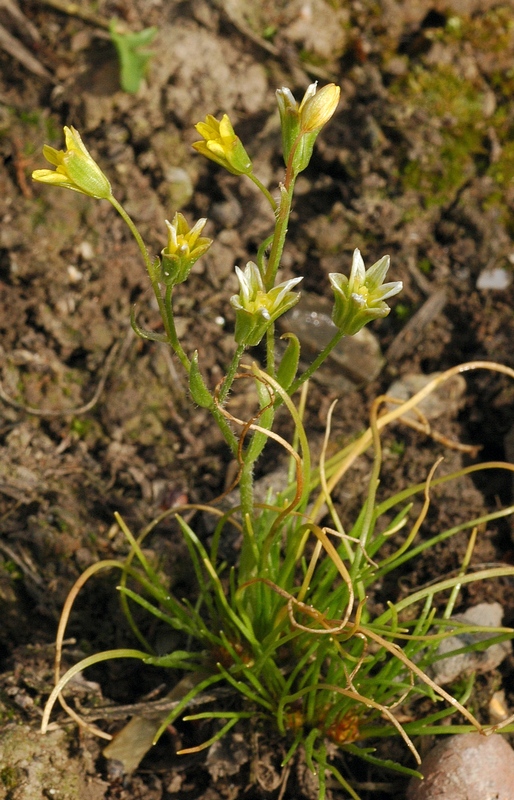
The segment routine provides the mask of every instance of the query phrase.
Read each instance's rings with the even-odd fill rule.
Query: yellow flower
[[[225,114],[219,122],[211,115],[207,115],[204,122],[200,122],[195,125],[197,131],[205,140],[193,143],[193,148],[203,155],[224,167],[233,174],[250,174],[252,170],[252,162],[240,140],[235,133],[228,116]]]
[[[55,166],[55,170],[45,169],[35,170],[32,174],[33,180],[70,189],[100,199],[109,199],[112,195],[110,182],[86,149],[77,130],[73,128],[64,127],[66,151],[59,151],[47,145],[43,146],[43,154],[47,161]]]
[[[332,83],[323,87],[317,92],[317,81],[307,87],[301,102],[296,101],[291,91],[284,86],[276,92],[282,124],[287,120],[295,122],[299,132],[303,134],[319,130],[329,121],[337,108],[340,95],[340,87]]]

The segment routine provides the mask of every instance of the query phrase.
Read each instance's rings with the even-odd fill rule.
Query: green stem
[[[189,374],[191,367],[191,363],[184,351],[178,339],[174,322],[174,317],[172,303],[173,286],[169,284],[166,288],[164,303],[164,309],[166,316],[166,328],[168,335],[169,341],[172,347],[187,373]]]
[[[267,291],[273,288],[285,242],[291,210],[294,188],[297,175],[294,168],[294,160],[297,149],[304,134],[300,133],[294,143],[290,151],[286,167],[286,171],[284,181],[280,188],[281,194],[280,204],[276,212],[277,216],[272,246],[266,270],[263,279]]]
[[[292,385],[288,391],[288,395],[292,396],[302,384],[312,376],[318,369],[330,354],[334,348],[343,337],[345,332],[338,330],[334,336],[324,349],[322,350],[311,364],[305,371]]]
[[[239,577],[240,583],[250,578],[256,566],[253,542],[253,532],[247,528],[253,524],[254,518],[253,470],[253,461],[245,461],[241,475],[239,486],[239,491],[241,503],[241,513],[243,525],[243,537],[240,562],[241,569]]]
[[[165,298],[163,299],[159,283],[154,277],[154,270],[153,265],[143,240],[135,224],[122,206],[115,198],[111,196],[110,202],[124,220],[136,241],[144,261],[147,272],[158,304],[159,310],[165,329],[168,342],[180,360],[189,375],[190,369],[190,362],[177,337],[172,306],[172,287],[167,287]],[[213,405],[210,410],[219,428],[233,455],[237,455],[238,441],[221,411]],[[227,386],[225,395],[231,387]],[[228,383],[226,377],[224,386]],[[236,364],[236,368],[240,357],[241,353]],[[236,370],[234,367],[234,375]]]
[[[118,212],[128,227],[135,239],[141,253],[159,309],[168,341],[177,354],[188,373],[190,369],[190,364],[178,342],[174,324],[171,306],[167,307],[162,295],[159,282],[155,275],[155,270],[143,240],[136,226],[121,204],[112,195],[108,200]],[[179,348],[182,352],[182,358],[174,345],[178,344]]]
[[[276,276],[282,255],[286,237],[291,210],[294,187],[294,178],[291,178],[287,186],[285,182],[281,188],[281,198],[280,205],[278,209],[273,242],[270,253],[263,280],[267,291],[273,288]]]
[[[221,411],[214,405],[209,410],[214,418],[226,442],[230,448],[232,455],[236,458],[238,451],[238,440]]]
[[[152,277],[152,263],[144,242],[136,226],[121,204],[117,201],[115,197],[111,196],[108,200],[118,212],[129,228],[137,243],[141,253],[150,278]]]
[[[260,190],[265,196],[268,200],[270,204],[273,211],[275,212],[277,209],[277,204],[273,197],[269,191],[253,173],[249,173],[248,176]]]
[[[273,378],[275,378],[275,326],[272,322],[266,333],[266,346],[267,350],[266,359],[266,372]]]
[[[219,392],[218,399],[220,404],[223,404],[233,383],[240,361],[245,349],[245,344],[240,344],[235,352],[225,378]]]

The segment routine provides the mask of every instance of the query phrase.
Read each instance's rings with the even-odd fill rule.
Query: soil
[[[160,325],[135,244],[110,205],[81,195],[30,183],[31,170],[43,167],[42,144],[62,147],[62,125],[74,125],[113,183],[114,192],[137,223],[152,253],[159,253],[166,241],[164,221],[180,208],[191,222],[205,215],[215,243],[177,294],[177,326],[189,353],[198,348],[203,374],[214,387],[231,359],[233,319],[227,299],[236,289],[233,265],[246,263],[272,228],[268,209],[253,185],[201,159],[189,147],[197,138],[193,125],[207,114],[229,114],[263,182],[273,188],[281,181],[280,134],[273,90],[288,85],[298,97],[313,80],[341,85],[341,108],[319,139],[311,165],[301,176],[283,266],[284,279],[303,274],[305,291],[330,298],[328,272],[349,270],[353,248],[359,247],[368,266],[388,252],[391,256],[390,280],[403,280],[404,289],[388,318],[372,326],[386,359],[379,375],[365,386],[351,389],[322,379],[311,386],[306,421],[313,441],[322,437],[331,400],[346,390],[334,413],[333,440],[339,446],[365,427],[371,401],[401,375],[439,371],[476,358],[514,366],[513,340],[514,189],[513,104],[514,11],[511,3],[479,0],[347,0],[262,0],[108,0],[71,7],[51,0],[30,0],[0,7],[0,25],[14,37],[0,53],[0,349],[2,415],[0,425],[0,799],[203,800],[315,796],[306,765],[296,764],[281,795],[280,744],[238,730],[219,752],[177,759],[173,749],[187,734],[187,724],[172,731],[131,777],[108,771],[98,741],[79,732],[60,711],[53,715],[62,724],[43,739],[37,732],[43,705],[52,687],[53,643],[60,611],[70,587],[83,570],[100,559],[123,556],[127,544],[112,520],[117,510],[135,531],[176,503],[210,501],[228,485],[235,466],[208,415],[190,406],[181,367],[159,344],[137,340],[129,325],[130,306],[137,302],[140,322],[157,331]],[[481,445],[476,461],[505,460],[506,438],[513,424],[514,384],[507,377],[481,371],[467,376],[465,396],[437,420],[438,431],[451,440]],[[131,644],[131,635],[119,609],[114,577],[96,579],[83,590],[67,631],[66,666],[89,653]],[[131,704],[165,694],[172,681],[167,673],[114,662],[88,671],[71,691],[77,708]],[[422,536],[512,503],[512,480],[499,470],[435,490]],[[409,429],[397,427],[386,434],[382,495],[424,479],[438,455],[444,454],[448,473],[471,458]],[[132,31],[157,26],[147,76],[136,95],[120,90],[118,62],[104,23],[116,16]],[[457,569],[466,550],[467,534],[419,557],[409,573],[394,578],[376,602]],[[168,522],[157,529],[148,546],[176,586],[191,583],[178,531]],[[473,563],[514,562],[509,518],[482,526]],[[463,590],[457,611],[484,600],[502,603],[505,625],[514,623],[514,584],[506,579]],[[405,784],[393,776],[360,766],[355,778],[363,798],[403,797]],[[476,681],[486,700],[501,687],[514,708],[513,661],[508,658],[498,670]],[[355,485],[336,498],[350,519],[370,464],[364,458],[355,472]],[[483,269],[505,281],[498,289],[483,288]],[[389,756],[409,762],[399,742],[391,742]],[[104,729],[114,733],[128,715],[121,720],[103,721]],[[263,458],[258,470],[269,473],[275,456]],[[342,799],[346,794],[334,786],[329,796]]]

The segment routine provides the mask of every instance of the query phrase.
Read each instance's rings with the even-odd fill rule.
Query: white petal
[[[399,293],[403,288],[403,283],[400,281],[397,281],[384,284],[378,289],[373,293],[373,301],[378,300],[383,301]]]
[[[168,229],[169,236],[171,245],[172,243],[173,250],[177,248],[177,239],[176,226],[171,223],[167,220],[164,221]]]
[[[353,291],[354,287],[358,289],[363,283],[365,278],[365,267],[360,250],[356,248],[353,254],[352,266],[349,281],[350,291]]]
[[[237,265],[235,267],[236,274],[240,285],[240,295],[243,301],[243,305],[250,301],[250,288],[247,275],[245,269],[244,273]]]

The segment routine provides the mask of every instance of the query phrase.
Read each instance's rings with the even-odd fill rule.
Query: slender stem
[[[251,578],[257,568],[258,562],[258,551],[254,537],[253,524],[255,519],[254,510],[254,494],[253,461],[250,463],[245,461],[241,475],[238,488],[241,502],[241,514],[243,526],[243,535],[240,559],[239,561],[240,567],[238,579],[240,584]]]
[[[249,173],[248,176],[260,190],[265,196],[268,200],[270,204],[273,211],[275,212],[277,209],[277,204],[273,197],[269,191],[253,173]]]
[[[254,511],[253,482],[253,461],[250,463],[245,460],[239,484],[239,488],[241,501],[241,512],[243,519],[243,524],[246,528],[245,521],[247,516],[253,521]]]
[[[122,205],[118,202],[114,196],[110,196],[109,201],[118,212],[129,228],[137,243],[143,258],[147,270],[150,277],[152,277],[152,262],[149,255],[143,240],[135,224],[125,210]]]
[[[221,411],[214,405],[209,410],[216,422],[226,442],[230,448],[232,455],[236,458],[238,451],[238,440]]]
[[[275,324],[272,322],[266,333],[266,371],[273,379],[275,376]]]
[[[134,223],[123,207],[115,198],[111,197],[110,202],[127,224],[137,243],[143,258],[158,305],[160,314],[164,325],[168,342],[172,347],[189,375],[190,369],[190,362],[177,337],[172,306],[172,287],[167,287],[165,298],[162,297],[159,282],[154,277],[153,265],[142,238]],[[219,427],[221,432],[233,455],[237,455],[238,441],[221,411],[214,404],[210,411]],[[233,371],[235,374],[241,351]],[[226,377],[224,386],[228,383]],[[224,396],[230,387],[228,385]]]
[[[143,240],[137,228],[132,220],[120,203],[114,197],[110,197],[110,202],[121,216],[129,228],[135,239],[141,252],[152,287],[158,304],[159,310],[165,329],[168,341],[187,372],[189,374],[191,366],[190,361],[183,349],[178,339],[174,322],[174,318],[172,304],[172,296],[173,286],[167,286],[166,291],[165,298],[163,299],[159,282],[155,275],[155,270]]]
[[[338,330],[332,339],[323,350],[318,355],[308,368],[305,371],[292,385],[288,391],[288,395],[292,396],[302,384],[312,376],[331,353],[334,348],[343,337],[345,333],[340,330]]]
[[[166,316],[166,328],[168,333],[169,341],[177,356],[183,365],[185,370],[189,374],[191,367],[191,363],[184,351],[178,339],[174,322],[174,317],[172,303],[173,286],[169,284],[166,288],[164,303],[164,309]]]
[[[290,151],[287,164],[284,182],[281,186],[281,195],[280,204],[276,212],[277,216],[272,246],[266,270],[263,278],[267,291],[273,288],[285,242],[291,210],[294,188],[297,175],[294,170],[294,160],[297,149],[300,144],[303,134],[300,133],[294,143]]]
[[[274,235],[271,249],[263,280],[267,291],[273,288],[285,242],[288,226],[292,203],[292,198],[294,187],[294,179],[291,179],[289,187],[284,183],[281,189],[281,198],[280,205],[278,209]]]
[[[220,405],[222,404],[226,398],[234,380],[240,361],[245,349],[245,344],[240,344],[235,352],[225,378],[221,387],[218,397]]]

